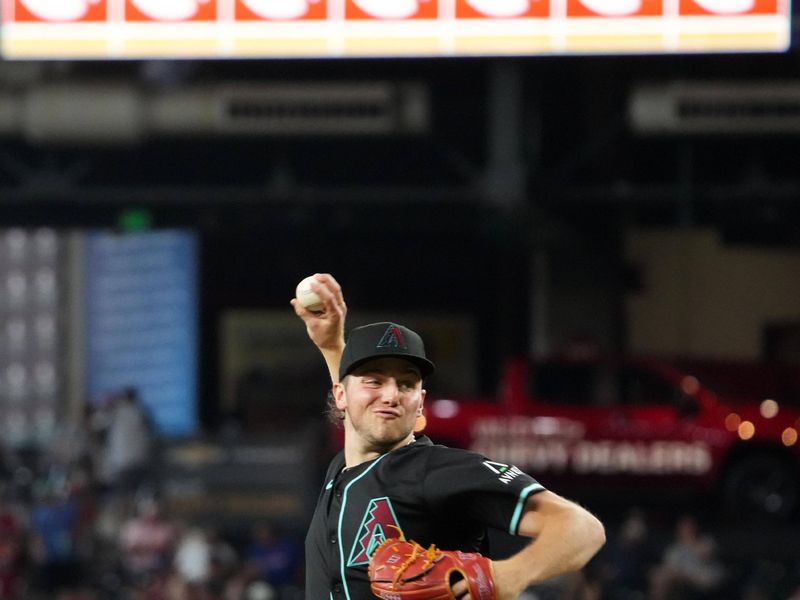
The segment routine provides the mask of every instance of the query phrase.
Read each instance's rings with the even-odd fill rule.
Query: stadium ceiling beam
[[[595,204],[628,205],[678,204],[685,201],[685,187],[680,183],[636,183],[619,181],[617,182],[565,186],[544,193],[538,201],[545,205],[564,204]],[[796,205],[800,205],[800,180],[752,183],[707,183],[697,182],[693,183],[692,202],[701,203],[729,204],[769,201]]]
[[[273,189],[269,186],[76,186],[62,188],[43,186],[0,186],[0,206],[65,203],[80,205],[123,205],[134,203],[153,205],[252,205],[287,204],[296,205],[364,203],[379,204],[390,204],[416,202],[427,203],[483,203],[482,191],[478,186],[450,185],[430,185],[424,186],[402,185],[318,186],[310,186],[297,184],[288,189]]]

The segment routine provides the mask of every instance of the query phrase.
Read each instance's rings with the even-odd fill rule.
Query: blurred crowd
[[[664,520],[663,513],[654,520],[641,508],[633,507],[617,522],[607,523],[607,544],[582,572],[552,581],[529,592],[525,600],[800,600],[800,544],[779,553],[784,559],[753,556],[739,550],[722,548],[713,529],[702,526],[699,516],[691,512],[681,512]],[[724,526],[717,523],[715,529],[719,533]],[[660,521],[656,527],[651,520]]]
[[[0,600],[303,600],[302,536],[281,530],[280,524],[265,520],[252,523],[245,531],[226,531],[211,523],[188,522],[168,513],[159,496],[159,440],[134,390],[126,388],[100,405],[88,407],[83,422],[62,431],[52,448],[6,450],[0,474]],[[523,600],[800,600],[800,542],[789,560],[773,561],[758,557],[743,559],[721,547],[715,532],[692,511],[671,516],[654,527],[652,515],[642,508],[631,508],[617,520],[607,522],[608,543],[582,572],[545,583],[527,591]]]
[[[159,439],[134,389],[125,389],[97,405],[88,406],[82,423],[61,432],[50,449],[22,448],[4,452],[0,485],[0,600],[302,600],[302,541],[280,530],[279,523],[256,521],[245,531],[223,532],[212,524],[188,522],[168,514],[159,496]]]

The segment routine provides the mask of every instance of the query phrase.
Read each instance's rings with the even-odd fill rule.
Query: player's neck
[[[375,459],[382,455],[412,443],[416,440],[412,432],[407,437],[393,445],[383,448],[368,444],[356,436],[346,436],[345,443],[345,468],[351,468],[358,465]]]

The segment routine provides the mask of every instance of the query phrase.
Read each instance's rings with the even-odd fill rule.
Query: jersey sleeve
[[[433,511],[438,514],[452,516],[453,511],[462,512],[469,518],[516,535],[527,497],[545,489],[541,484],[515,466],[494,462],[479,454],[465,450],[443,447],[435,447],[434,451],[430,453],[424,476],[424,489],[427,500]]]

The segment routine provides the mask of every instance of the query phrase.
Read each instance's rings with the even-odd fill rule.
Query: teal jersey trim
[[[521,491],[509,527],[509,533],[513,535],[517,535],[518,526],[521,519],[524,506],[528,497],[532,492],[544,490],[544,488],[540,483],[535,483],[528,486]]]
[[[345,513],[349,489],[362,478],[368,474],[380,461],[389,454],[383,454],[376,459],[363,473],[355,478],[345,486],[337,530],[340,559],[340,571],[345,597],[350,600],[349,588],[347,583],[346,574],[346,570],[345,551],[342,545],[342,523]]]

